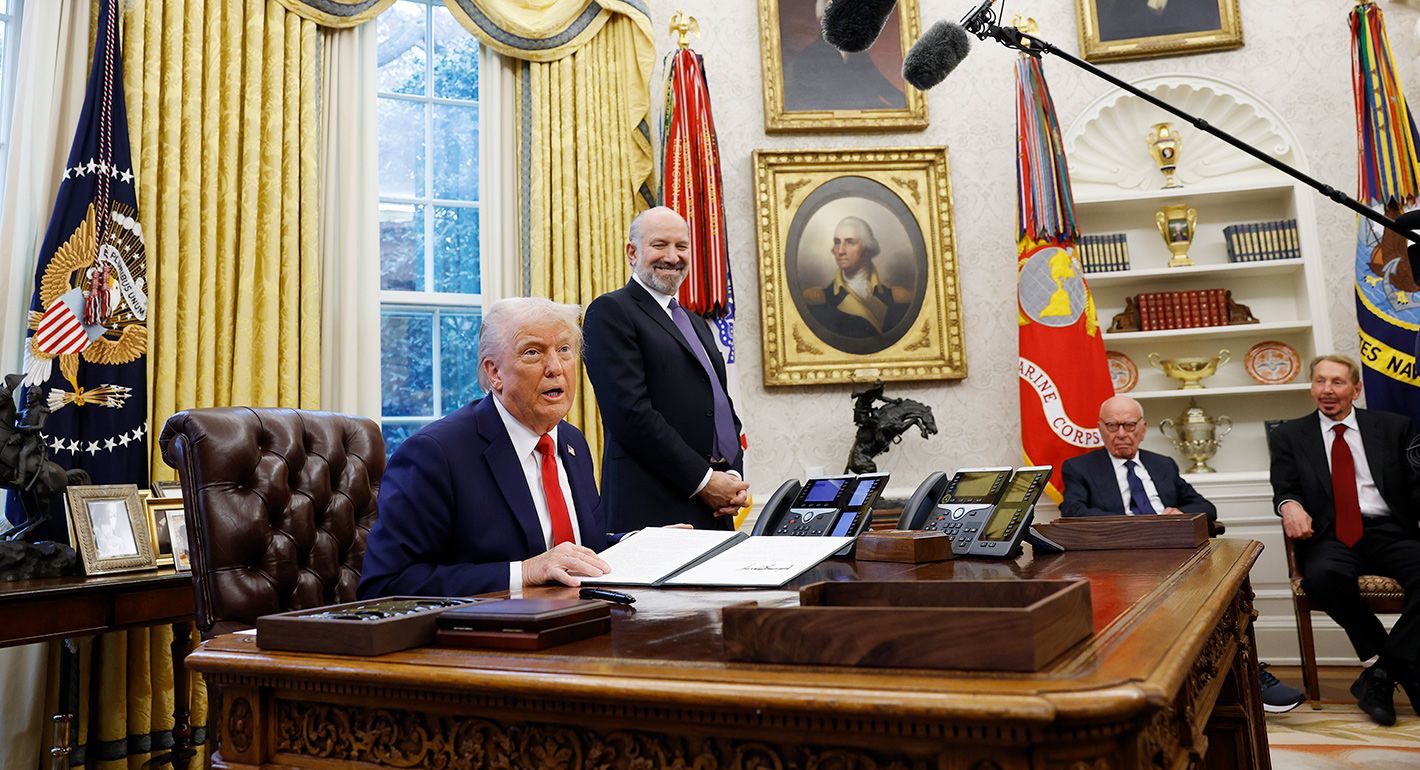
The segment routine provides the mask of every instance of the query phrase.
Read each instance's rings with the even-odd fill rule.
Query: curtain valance
[[[286,10],[302,18],[330,28],[344,28],[357,26],[373,19],[393,4],[396,0],[276,0]]]
[[[538,62],[556,61],[578,50],[597,34],[613,15],[623,15],[631,19],[650,43],[652,33],[648,0],[445,0],[445,4],[457,20],[485,45],[502,55],[517,59]]]

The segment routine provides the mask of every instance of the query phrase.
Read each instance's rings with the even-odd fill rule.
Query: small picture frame
[[[178,572],[191,571],[191,560],[184,511],[180,508],[167,510],[165,514],[172,550],[172,564]]]
[[[66,501],[70,519],[69,524],[86,574],[92,575],[150,569],[156,566],[151,536],[143,503],[136,484],[71,486],[66,489]]]
[[[183,512],[183,500],[150,497],[145,501],[150,532],[154,548],[156,563],[159,566],[173,565],[174,560],[167,515],[171,511]]]
[[[159,480],[152,483],[152,496],[157,498],[170,499],[180,499],[184,496],[180,482],[176,480]]]
[[[1077,14],[1083,59],[1092,62],[1136,60],[1231,49],[1243,47],[1244,40],[1238,0],[1081,0],[1077,0]]]

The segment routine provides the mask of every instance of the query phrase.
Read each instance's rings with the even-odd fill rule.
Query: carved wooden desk
[[[718,609],[732,602],[794,603],[791,591],[701,591],[637,590],[636,612],[616,615],[611,634],[535,653],[423,648],[370,659],[261,651],[252,636],[224,636],[206,643],[187,660],[223,690],[217,767],[686,768],[713,770],[764,768],[929,768],[971,770],[1103,770],[1115,768],[1270,768],[1260,699],[1248,571],[1262,549],[1256,542],[1212,540],[1195,551],[1089,552],[1007,562],[959,561],[920,566],[846,561],[826,563],[798,583],[827,579],[1091,578],[1096,635],[1036,674],[792,666],[726,662],[722,655]],[[573,589],[545,589],[546,596],[574,596]]]

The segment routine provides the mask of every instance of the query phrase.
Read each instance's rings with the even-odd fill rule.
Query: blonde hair
[[[1314,357],[1308,364],[1309,377],[1315,376],[1315,369],[1321,362],[1330,362],[1339,364],[1348,367],[1351,384],[1360,384],[1360,367],[1354,360],[1346,356],[1338,354],[1327,354]]]

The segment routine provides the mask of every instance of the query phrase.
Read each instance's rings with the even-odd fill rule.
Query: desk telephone
[[[1033,466],[1014,470],[1010,467],[961,469],[950,477],[939,471],[926,478],[905,504],[898,529],[941,531],[951,537],[954,556],[1011,557],[1017,553],[1021,541],[1029,536],[1034,506],[1049,480],[1052,468],[1048,466]]]
[[[889,475],[885,473],[811,478],[802,484],[792,479],[783,483],[768,500],[752,531],[752,535],[799,536],[857,536],[867,529],[871,521],[872,506],[886,486]]]

